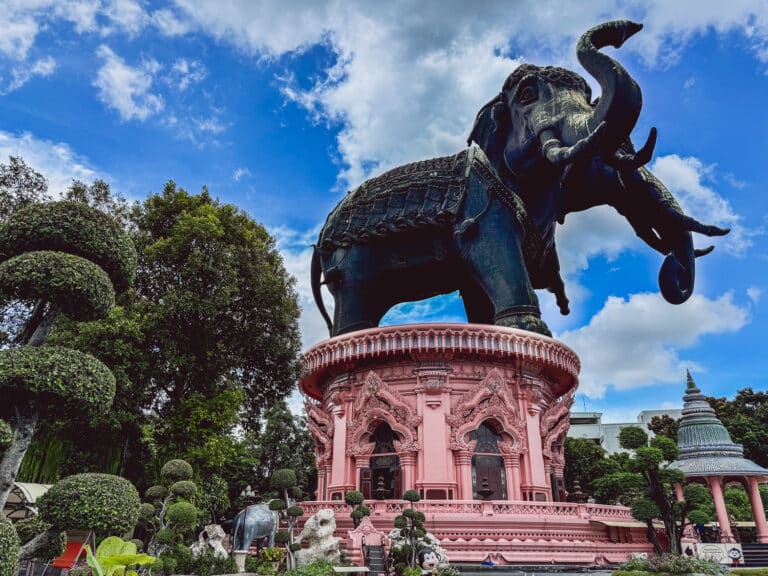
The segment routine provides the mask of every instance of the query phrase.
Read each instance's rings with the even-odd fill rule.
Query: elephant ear
[[[477,114],[473,128],[467,141],[468,146],[474,142],[483,150],[493,166],[498,170],[501,161],[506,135],[506,125],[505,118],[506,106],[503,102],[501,93],[483,106]]]

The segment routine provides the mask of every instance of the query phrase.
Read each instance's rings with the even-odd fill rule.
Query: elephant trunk
[[[584,125],[573,128],[579,132],[572,141],[584,138],[605,122],[605,129],[599,140],[599,151],[605,157],[612,157],[616,152],[628,139],[638,119],[642,105],[642,96],[640,88],[621,64],[598,50],[608,45],[618,48],[630,37],[642,29],[642,25],[626,20],[605,23],[594,27],[585,33],[578,42],[577,55],[580,62],[584,67],[600,84],[602,93],[592,114],[586,118]]]
[[[686,301],[693,293],[695,276],[695,251],[693,247],[692,233],[684,232],[678,243],[665,258],[659,272],[659,286],[662,296],[669,302],[673,304],[680,304]]]

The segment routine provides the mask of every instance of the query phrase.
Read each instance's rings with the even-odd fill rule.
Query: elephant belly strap
[[[451,226],[456,222],[466,195],[469,171],[474,155],[469,149],[452,156],[435,158],[400,166],[368,181],[349,193],[330,214],[320,235],[318,246],[321,251],[327,253],[337,248],[384,238],[394,233],[425,228]]]

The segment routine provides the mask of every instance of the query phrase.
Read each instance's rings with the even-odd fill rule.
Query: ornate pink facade
[[[575,353],[557,341],[534,333],[500,327],[463,324],[425,324],[371,329],[352,333],[322,342],[305,353],[307,375],[302,381],[311,433],[315,441],[318,472],[318,502],[305,506],[310,514],[314,507],[334,507],[342,537],[349,512],[342,499],[346,491],[361,490],[373,511],[371,521],[376,528],[386,533],[405,504],[400,498],[404,490],[417,489],[423,499],[415,505],[427,515],[426,528],[441,540],[452,562],[492,560],[497,563],[556,562],[598,563],[625,559],[631,552],[650,551],[643,527],[634,522],[626,508],[564,502],[563,447],[580,364]]]

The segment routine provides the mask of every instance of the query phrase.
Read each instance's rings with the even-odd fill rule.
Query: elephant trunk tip
[[[693,293],[694,283],[694,271],[692,261],[690,268],[686,269],[673,254],[669,254],[665,258],[660,270],[658,279],[660,291],[665,300],[670,303],[676,305],[681,304],[688,300]]]

